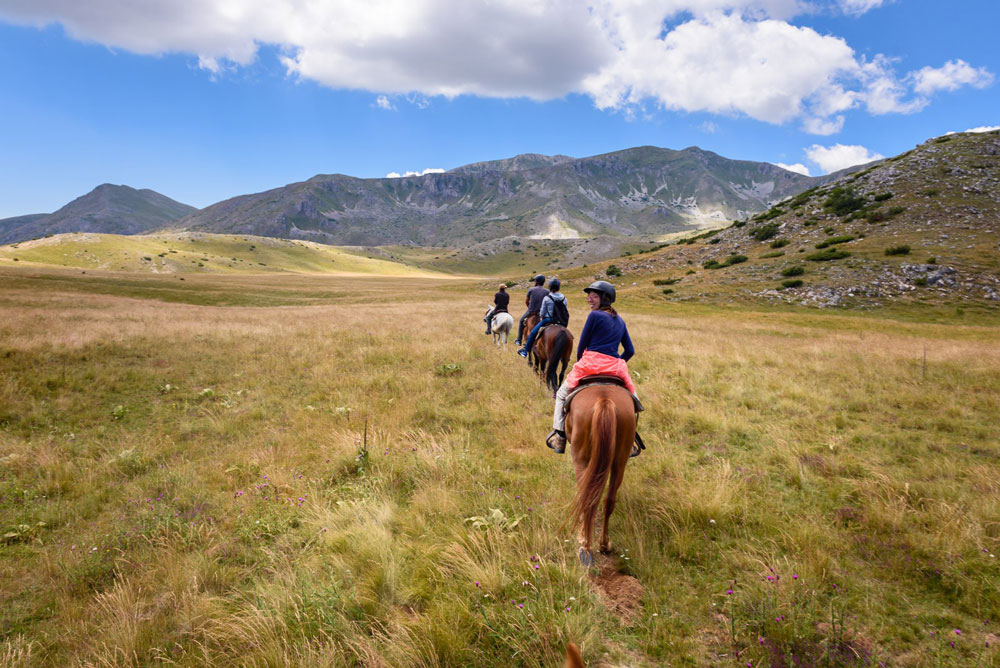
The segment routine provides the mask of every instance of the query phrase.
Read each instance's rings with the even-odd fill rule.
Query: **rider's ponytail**
[[[612,307],[610,298],[607,294],[603,292],[599,292],[600,297],[600,301],[599,310],[609,313],[613,317],[618,317],[616,310]]]

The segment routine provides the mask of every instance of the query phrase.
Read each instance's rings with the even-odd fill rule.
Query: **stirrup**
[[[546,445],[558,454],[562,454],[565,452],[566,438],[564,434],[554,429],[553,429],[547,437],[546,440]]]
[[[630,459],[631,458],[637,457],[646,447],[641,437],[638,433],[635,433],[635,438],[630,455]]]

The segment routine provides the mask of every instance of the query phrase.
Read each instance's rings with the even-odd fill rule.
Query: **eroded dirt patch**
[[[640,582],[635,577],[619,571],[614,557],[597,554],[595,564],[599,572],[589,576],[591,583],[603,604],[615,613],[623,624],[627,625],[631,624],[639,610],[640,604],[644,589]]]

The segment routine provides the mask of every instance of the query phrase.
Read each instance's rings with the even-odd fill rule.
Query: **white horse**
[[[491,322],[491,328],[495,345],[499,347],[501,346],[506,349],[509,334],[514,324],[514,319],[509,313],[501,312],[492,317]]]

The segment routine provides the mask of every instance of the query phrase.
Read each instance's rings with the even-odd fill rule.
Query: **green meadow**
[[[992,666],[1000,662],[1000,334],[995,319],[904,314],[672,303],[624,283],[619,305],[638,352],[631,365],[645,409],[638,426],[649,448],[629,464],[610,529],[615,550],[592,569],[581,567],[565,520],[575,486],[570,458],[546,449],[552,397],[514,351],[494,348],[480,321],[496,280],[445,278],[407,268],[389,270],[369,259],[329,249],[330,270],[269,271],[304,250],[248,240],[238,256],[229,241],[214,253],[168,235],[129,252],[128,262],[183,265],[186,271],[121,273],[74,263],[51,269],[43,242],[5,250],[0,273],[0,662],[4,666],[561,666],[568,641],[580,646],[588,666]],[[586,275],[564,282],[576,335],[584,322]]]

